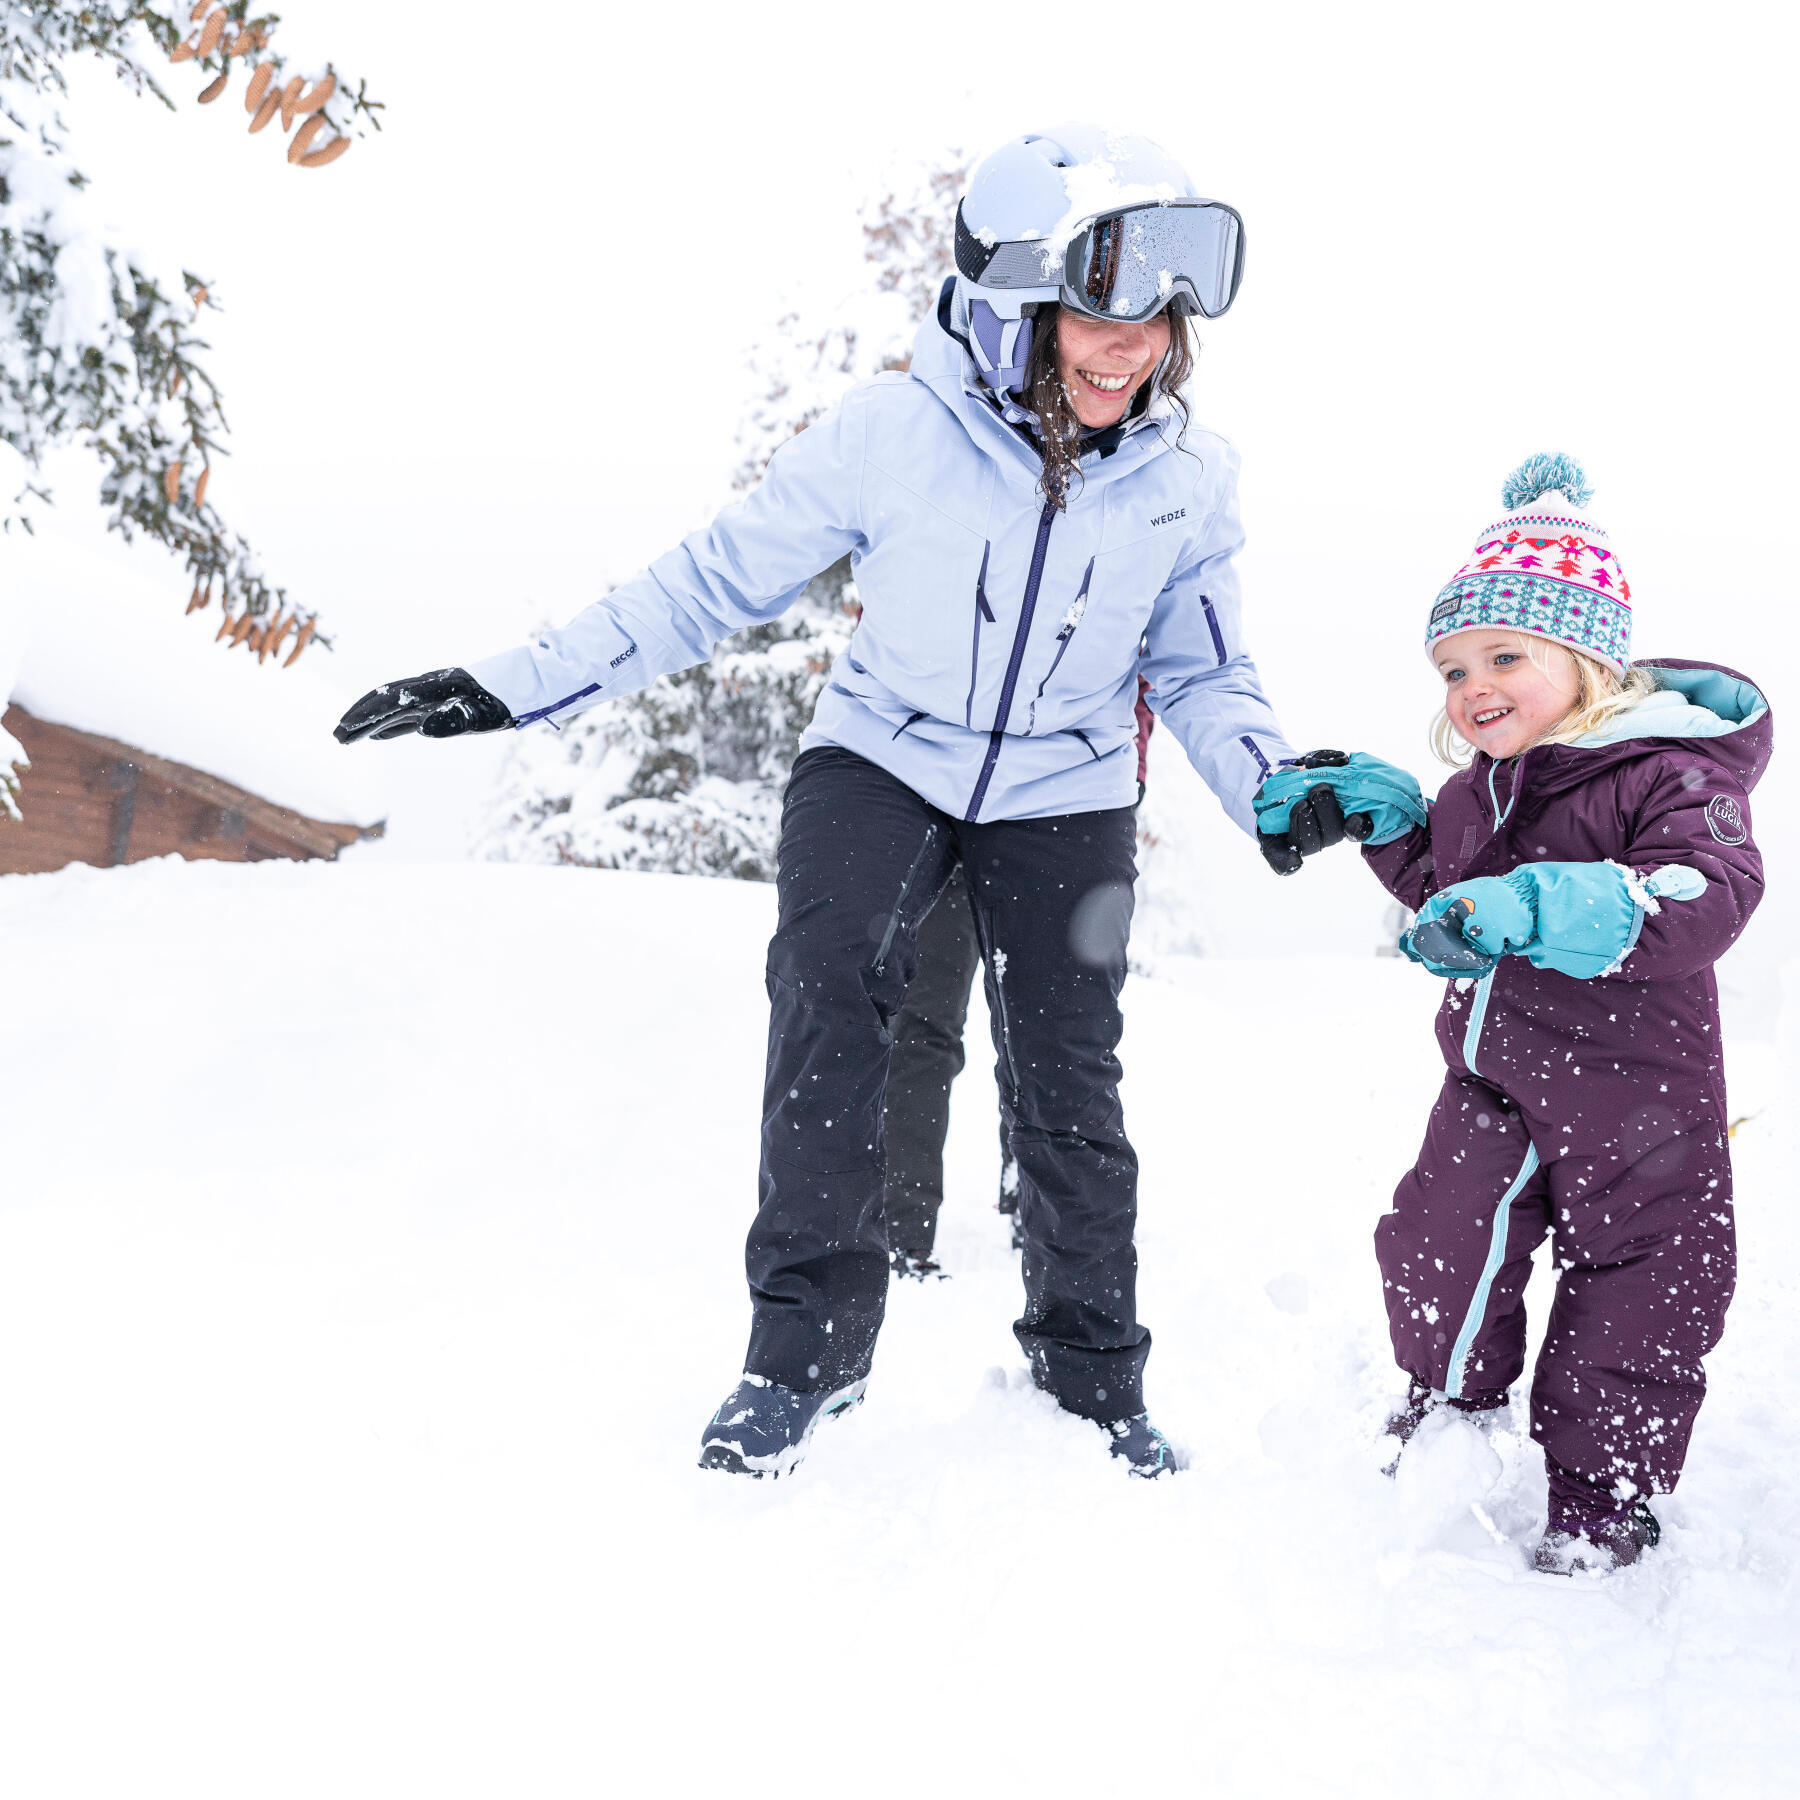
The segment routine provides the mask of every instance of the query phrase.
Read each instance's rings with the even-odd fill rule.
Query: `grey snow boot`
[[[1152,1479],[1177,1471],[1178,1467],[1173,1450],[1168,1441],[1149,1419],[1147,1412],[1103,1427],[1111,1437],[1110,1454],[1127,1462],[1131,1476]]]
[[[703,1434],[699,1466],[757,1478],[777,1478],[794,1470],[803,1459],[810,1437],[820,1420],[842,1414],[862,1402],[867,1380],[857,1380],[835,1390],[801,1392],[746,1373],[717,1411]]]

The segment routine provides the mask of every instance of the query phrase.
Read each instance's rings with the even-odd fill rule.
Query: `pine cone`
[[[306,119],[295,133],[286,156],[290,163],[298,163],[307,152],[312,142],[325,127],[326,122],[321,115],[315,114]]]

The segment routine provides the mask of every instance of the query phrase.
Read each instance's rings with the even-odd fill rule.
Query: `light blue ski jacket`
[[[909,372],[880,375],[775,453],[760,487],[561,629],[468,667],[521,724],[564,719],[706,659],[724,636],[779,616],[818,572],[848,552],[864,612],[848,648],[833,666],[800,749],[838,745],[880,765],[940,810],[969,821],[1040,817],[1127,806],[1136,799],[1135,701],[1140,670],[1150,683],[1150,702],[1234,820],[1253,834],[1252,795],[1263,777],[1289,750],[1243,643],[1235,556],[1241,546],[1235,452],[1216,434],[1192,428],[1178,450],[1175,418],[1155,407],[1108,454],[1083,457],[1083,484],[1059,513],[1038,494],[1041,458],[985,397],[945,305],[921,326]]]

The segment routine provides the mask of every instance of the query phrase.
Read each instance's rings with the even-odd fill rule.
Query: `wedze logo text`
[[[1187,509],[1181,508],[1151,519],[1152,528],[1160,527],[1185,517]]]

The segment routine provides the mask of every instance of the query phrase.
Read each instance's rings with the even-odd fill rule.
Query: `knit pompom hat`
[[[1480,533],[1473,555],[1441,591],[1429,615],[1426,643],[1428,657],[1443,639],[1470,629],[1492,628],[1534,633],[1588,655],[1623,675],[1630,661],[1630,589],[1604,530],[1585,513],[1592,491],[1579,464],[1561,453],[1533,456],[1508,475],[1501,494],[1507,513]]]

